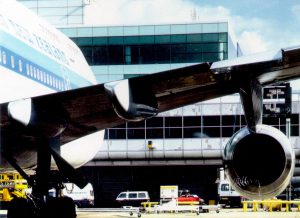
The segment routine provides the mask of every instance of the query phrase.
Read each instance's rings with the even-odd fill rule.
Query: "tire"
[[[47,201],[41,217],[46,218],[76,218],[76,207],[74,201],[69,197],[62,197],[58,198],[49,198],[48,201]]]
[[[30,201],[24,198],[19,198],[15,197],[9,204],[7,214],[7,218],[18,218],[31,217],[35,218],[36,216],[36,210],[33,205]]]

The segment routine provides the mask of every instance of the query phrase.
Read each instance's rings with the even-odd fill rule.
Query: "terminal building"
[[[237,94],[191,105],[162,113],[155,117],[148,120],[136,123],[129,123],[106,130],[105,143],[94,159],[81,169],[91,179],[94,186],[96,206],[103,207],[115,206],[115,197],[121,192],[127,190],[149,190],[151,200],[158,200],[160,185],[178,185],[180,189],[189,189],[206,201],[217,199],[217,188],[218,168],[222,166],[221,160],[223,149],[230,137],[237,131],[245,125],[245,121],[238,93]],[[53,24],[74,41],[81,49],[93,71],[99,83],[129,78],[177,68],[203,62],[211,62],[225,60],[242,55],[241,50],[230,29],[228,22],[196,22],[176,24],[165,24],[125,26],[89,26],[84,23],[84,10],[89,1],[75,0],[48,1],[44,0],[18,0],[22,3]],[[299,107],[300,95],[294,91],[292,98],[292,112],[289,117],[283,116],[265,116],[263,122],[278,128],[285,133],[288,119],[292,144],[298,148],[299,124]]]

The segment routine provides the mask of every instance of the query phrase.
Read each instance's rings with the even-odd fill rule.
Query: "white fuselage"
[[[37,96],[78,88],[96,84],[96,80],[81,51],[72,41],[63,34],[36,16],[23,6],[13,0],[0,0],[0,99],[0,103],[12,102],[18,100],[31,98]],[[62,156],[71,164],[75,167],[79,167],[93,158],[103,142],[104,131],[100,131],[62,146],[61,151]],[[78,148],[84,144],[84,150]]]

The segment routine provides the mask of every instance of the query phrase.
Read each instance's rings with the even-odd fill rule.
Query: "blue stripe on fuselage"
[[[63,80],[63,78],[56,75],[44,68],[18,55],[4,47],[0,46],[0,66],[2,66],[12,71],[46,86],[54,90],[59,91],[69,90],[69,89],[73,88],[71,84],[66,80]]]
[[[1,65],[15,72],[55,90],[60,91],[59,86],[53,86],[53,81],[50,83],[51,79],[50,78],[59,84],[59,83],[64,84],[64,88],[71,89],[92,85],[92,83],[71,70],[67,67],[59,63],[22,41],[18,39],[6,32],[0,29],[0,48],[8,54],[6,61],[8,61],[6,66],[2,62]],[[13,68],[10,61],[12,55],[15,60],[15,64],[17,65],[16,60],[21,61],[25,70],[21,73],[18,68]],[[26,73],[24,74],[27,65],[29,66],[29,76],[26,71]],[[37,70],[41,71],[40,77],[38,77],[38,73],[34,74],[34,70],[38,72]],[[45,74],[46,80],[41,80]],[[49,83],[46,81],[49,76]],[[31,70],[30,65],[32,68],[32,75],[30,71]]]

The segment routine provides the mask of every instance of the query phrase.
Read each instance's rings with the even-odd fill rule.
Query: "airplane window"
[[[11,67],[14,68],[15,68],[14,56],[11,56]]]
[[[34,66],[33,69],[33,74],[34,78],[37,78],[36,72],[36,68]]]
[[[22,66],[22,61],[20,59],[18,63],[19,67],[19,71],[22,72],[23,71]]]
[[[33,77],[33,69],[32,65],[29,65],[30,72],[30,76]]]
[[[30,72],[29,68],[29,65],[27,63],[26,65],[26,72],[28,76]]]
[[[40,80],[40,71],[37,67],[37,79]]]
[[[3,50],[2,55],[3,64],[6,64],[6,52],[4,51]]]

